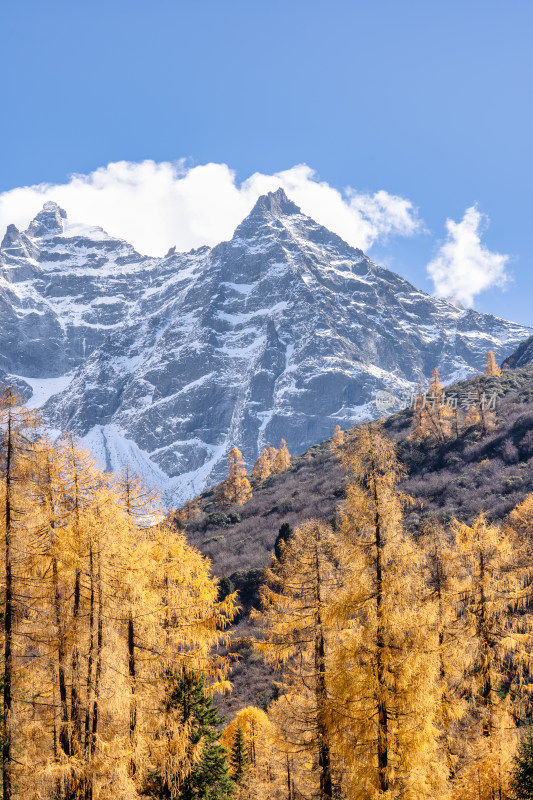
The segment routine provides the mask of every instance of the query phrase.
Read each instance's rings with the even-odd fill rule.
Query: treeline
[[[192,798],[209,789],[213,797],[228,798],[232,790],[225,752],[220,744],[219,719],[210,697],[226,687],[227,657],[216,656],[217,645],[228,642],[224,630],[235,615],[236,599],[232,594],[219,603],[219,588],[206,560],[175,529],[160,521],[152,499],[127,472],[115,477],[103,473],[69,436],[54,443],[39,435],[39,420],[7,389],[0,400],[1,454],[0,522],[2,539],[1,570],[3,605],[2,791],[4,799],[97,800],[129,798]]]
[[[265,714],[257,709],[241,711],[224,737],[237,753],[246,744],[240,779],[243,796],[298,798],[470,798],[482,800],[533,796],[523,791],[533,771],[531,736],[523,736],[531,720],[532,616],[531,604],[533,495],[527,498],[502,525],[493,524],[481,513],[470,526],[456,521],[446,530],[436,521],[428,521],[413,535],[403,526],[403,514],[411,500],[398,489],[402,474],[394,443],[384,435],[378,422],[337,437],[336,446],[349,475],[345,500],[339,508],[335,529],[321,520],[306,520],[279,546],[262,591],[262,610],[253,614],[262,633],[255,646],[267,661],[281,669],[276,698]]]

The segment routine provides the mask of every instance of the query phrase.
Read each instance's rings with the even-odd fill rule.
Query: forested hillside
[[[479,376],[479,390],[489,398],[495,395],[495,426],[484,435],[478,424],[465,424],[468,409],[461,409],[461,402],[473,402],[479,392],[476,378],[446,387],[446,395],[456,395],[459,401],[459,430],[451,429],[444,442],[433,438],[412,439],[413,413],[409,408],[386,419],[384,431],[397,441],[399,457],[406,470],[401,488],[420,502],[407,513],[407,521],[413,526],[430,515],[435,515],[444,523],[455,517],[468,522],[482,508],[493,520],[501,520],[533,487],[533,365],[506,372],[499,376]],[[202,514],[186,524],[187,538],[211,558],[216,575],[226,576],[236,571],[265,567],[269,562],[279,529],[285,521],[293,526],[307,517],[334,519],[339,502],[344,495],[346,476],[330,439],[291,459],[288,470],[280,474],[272,474],[262,483],[253,485],[253,497],[242,506],[217,505],[215,488],[197,498]]]
[[[489,353],[486,375],[444,389],[435,370],[428,392],[418,392],[410,410],[343,432],[293,458],[282,439],[278,448],[267,447],[249,471],[236,447],[229,454],[227,480],[164,519],[156,499],[126,471],[116,476],[101,472],[70,436],[51,443],[43,434],[39,420],[8,388],[0,403],[2,437],[3,727],[3,798],[41,800],[244,798],[344,800],[404,797],[418,800],[515,797],[519,752],[523,770],[529,769],[527,732],[532,714],[533,614],[530,597],[533,557],[532,537],[533,367],[501,373]]]

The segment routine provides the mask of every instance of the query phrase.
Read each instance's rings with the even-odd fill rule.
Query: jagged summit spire
[[[279,187],[276,191],[268,193],[259,197],[252,211],[250,216],[256,213],[269,213],[276,217],[296,214],[300,213],[299,207],[288,198],[283,188]]]
[[[256,231],[269,225],[274,220],[279,220],[285,217],[301,214],[300,208],[287,197],[284,190],[280,187],[276,191],[268,193],[259,197],[250,213],[239,225],[236,229],[234,236],[237,237],[255,235]]]
[[[64,232],[64,221],[67,217],[66,211],[53,201],[48,201],[43,204],[43,209],[37,214],[28,227],[26,234],[31,237],[36,238],[58,235]]]
[[[13,224],[9,224],[7,228],[1,244],[1,249],[8,249],[14,245],[18,245],[20,241],[20,233],[17,227]]]

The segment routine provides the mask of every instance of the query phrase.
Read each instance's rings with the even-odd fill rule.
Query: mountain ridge
[[[56,430],[72,429],[109,469],[118,469],[127,462],[151,483],[161,486],[173,503],[184,501],[221,479],[228,450],[237,444],[250,465],[264,444],[277,444],[283,435],[294,453],[330,436],[335,424],[345,427],[376,416],[375,393],[384,389],[396,397],[399,409],[417,383],[426,381],[436,365],[447,382],[468,376],[482,366],[486,350],[493,349],[499,359],[509,354],[532,329],[431,298],[394,273],[373,263],[366,255],[308,217],[280,190],[261,197],[229,241],[183,253],[171,252],[162,258],[143,257],[128,244],[98,229],[69,223],[65,213],[55,203],[48,203],[22,234],[10,226],[0,250],[0,311],[5,322],[0,334],[0,366],[5,380],[14,379],[28,399],[40,379],[47,423]]]

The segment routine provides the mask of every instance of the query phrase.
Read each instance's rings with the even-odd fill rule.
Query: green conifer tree
[[[274,549],[274,554],[276,559],[280,560],[283,550],[283,546],[286,544],[293,533],[293,530],[289,523],[285,522],[281,525],[275,542]]]
[[[191,758],[185,777],[168,775],[152,775],[148,796],[155,798],[166,798],[174,800],[230,800],[233,790],[233,784],[228,773],[227,752],[219,741],[222,733],[217,729],[223,721],[205,689],[203,676],[192,671],[184,670],[178,673],[170,672],[167,677],[168,687],[165,711],[175,711],[179,722],[189,730],[189,751]],[[201,748],[201,757],[193,759],[193,753],[197,753]]]
[[[516,800],[533,800],[533,729],[529,728],[526,736],[522,741],[517,754],[514,760],[515,764],[513,769],[511,785],[512,795]]]
[[[234,780],[238,782],[245,774],[248,770],[249,762],[244,734],[243,730],[240,724],[237,724],[236,728],[231,752],[230,761],[233,773]]]

